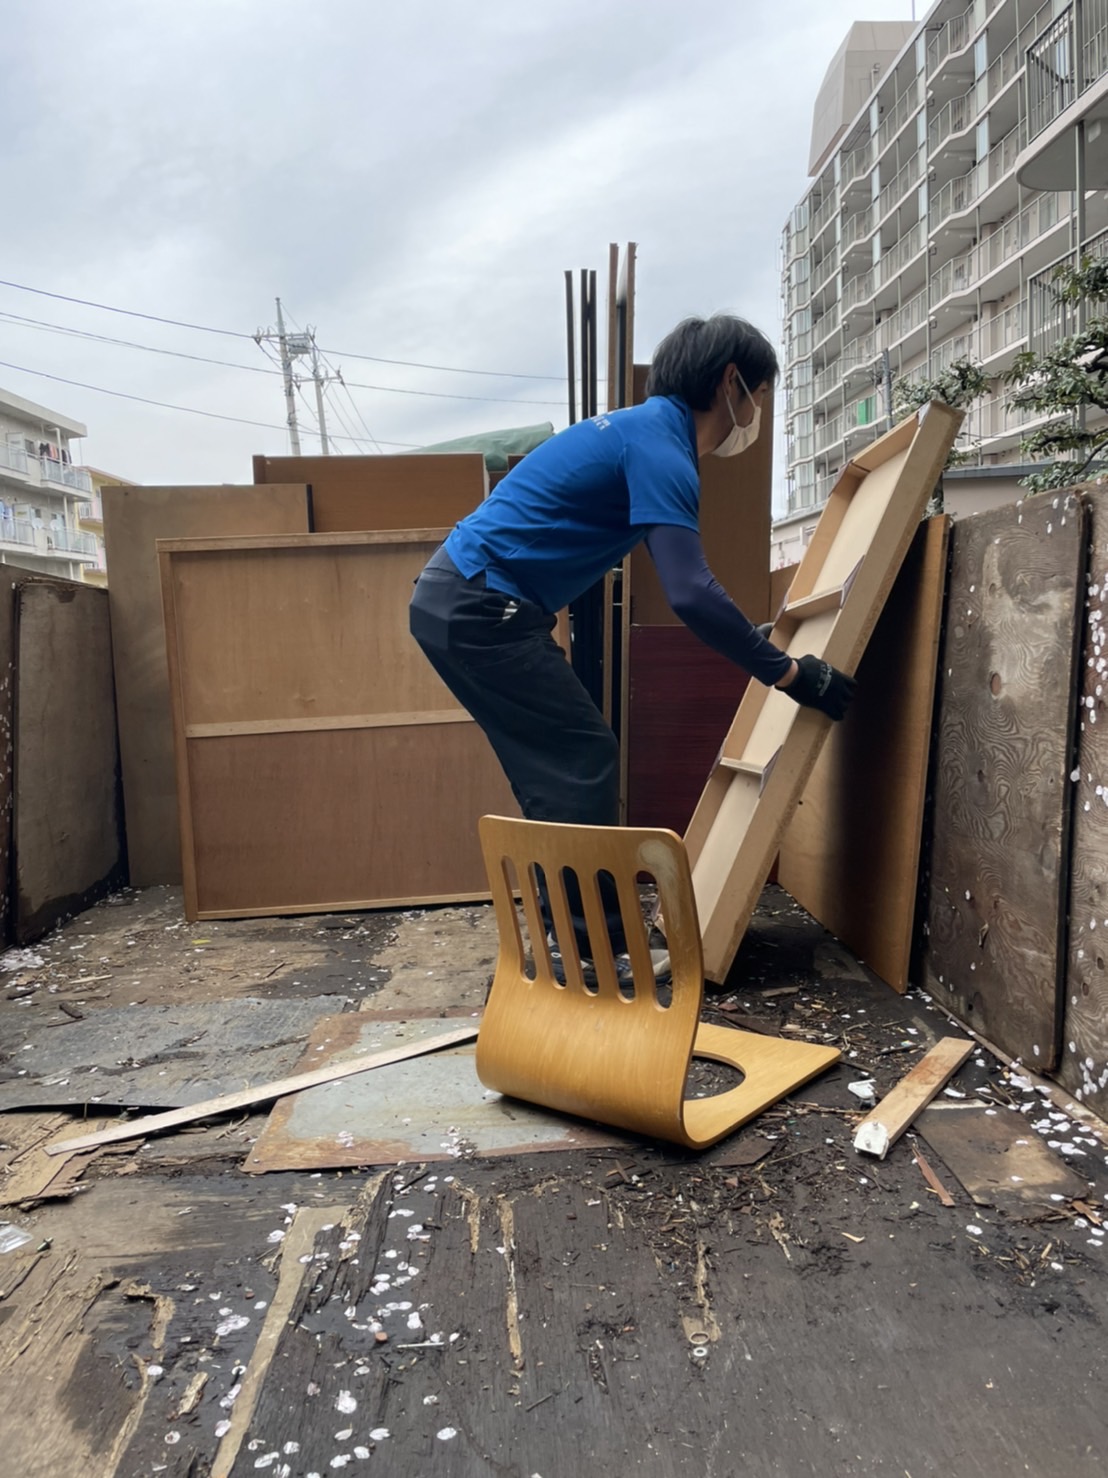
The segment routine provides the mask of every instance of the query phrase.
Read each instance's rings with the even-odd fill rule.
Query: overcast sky
[[[0,277],[35,289],[246,334],[273,326],[278,293],[297,326],[310,325],[347,381],[377,388],[328,392],[331,431],[376,437],[385,450],[506,426],[565,421],[564,269],[596,268],[603,295],[609,241],[639,243],[635,359],[644,360],[679,318],[724,309],[747,315],[779,342],[778,252],[782,223],[805,188],[812,105],[827,64],[854,19],[910,19],[911,0],[786,0],[760,7],[743,0],[142,0],[5,0],[0,96],[3,173]],[[87,423],[83,460],[139,482],[250,482],[252,453],[287,450],[280,377],[90,341],[14,322],[11,315],[263,370],[274,368],[254,342],[146,321],[0,286],[0,386]],[[270,430],[156,408],[43,378],[29,371],[269,424]],[[542,377],[495,378],[355,360],[351,354]],[[318,450],[315,416],[301,403],[304,451]],[[437,399],[398,390],[492,397],[492,401]],[[342,440],[343,451],[371,451],[370,443]]]

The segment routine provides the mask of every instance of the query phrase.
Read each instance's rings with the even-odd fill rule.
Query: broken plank
[[[889,1149],[933,1098],[945,1085],[975,1048],[975,1042],[964,1038],[948,1037],[940,1040],[891,1092],[876,1107],[860,1124],[854,1138],[854,1150],[884,1159]]]
[[[299,1208],[283,1244],[277,1289],[269,1308],[235,1402],[229,1427],[222,1438],[211,1470],[211,1478],[228,1478],[251,1422],[258,1397],[280,1338],[291,1314],[305,1276],[304,1260],[310,1260],[318,1233],[332,1225],[339,1219],[333,1207]]]
[[[938,1197],[940,1202],[944,1207],[951,1208],[955,1205],[954,1199],[943,1183],[919,1149],[916,1146],[913,1150],[913,1157],[925,1180]]]
[[[164,1113],[142,1117],[101,1132],[77,1137],[47,1146],[46,1152],[53,1155],[96,1147],[160,1131],[277,1098],[325,1083],[476,1038],[478,1031],[477,1025],[449,1031],[428,1041],[414,1043],[325,1068],[302,1073]]]

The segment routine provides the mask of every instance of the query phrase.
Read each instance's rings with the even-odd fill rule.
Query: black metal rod
[[[565,273],[567,328],[567,371],[568,393],[568,422],[571,426],[577,421],[575,347],[575,336],[573,282],[572,271],[567,269]]]

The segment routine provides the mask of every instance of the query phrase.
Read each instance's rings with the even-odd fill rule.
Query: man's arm
[[[686,527],[655,525],[647,529],[646,544],[673,612],[703,641],[767,686],[777,686],[802,706],[815,707],[837,721],[843,717],[855,690],[855,681],[815,656],[804,656],[796,661],[769,642],[738,608],[710,572],[698,532]]]
[[[795,676],[795,662],[762,636],[721,587],[708,566],[699,535],[692,529],[670,525],[655,525],[647,531],[646,544],[673,612],[703,641],[767,686],[783,684]]]

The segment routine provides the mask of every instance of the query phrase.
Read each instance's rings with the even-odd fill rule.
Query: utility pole
[[[310,326],[303,332],[287,333],[281,300],[278,296],[276,300],[277,330],[258,330],[253,337],[260,348],[277,341],[286,407],[286,419],[293,456],[301,456],[301,446],[296,407],[296,391],[301,382],[294,371],[297,359],[310,358],[323,455],[330,455],[332,451],[327,431],[324,397],[325,386],[332,380],[341,381],[341,370],[328,375],[321,366],[321,357],[316,342],[314,329]]]
[[[319,354],[315,341],[313,331],[309,331],[311,335],[311,349],[313,378],[315,389],[317,410],[323,455],[330,455],[330,448],[327,433],[325,416],[323,390],[327,378],[320,373]]]
[[[279,296],[276,300],[277,323],[278,327],[277,332],[286,403],[287,418],[292,454],[298,457],[301,453],[295,403],[295,387],[284,324],[281,302]]]

